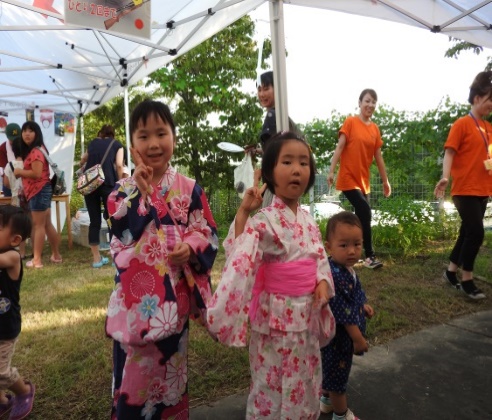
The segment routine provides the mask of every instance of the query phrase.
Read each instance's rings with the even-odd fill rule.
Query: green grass
[[[23,325],[13,362],[23,376],[33,381],[37,387],[35,403],[30,419],[47,420],[109,419],[111,402],[111,341],[104,336],[105,311],[113,283],[113,269],[110,265],[99,269],[92,269],[90,249],[76,245],[68,252],[65,237],[62,248],[64,261],[62,265],[49,264],[49,250],[45,249],[44,268],[40,270],[26,270],[21,292]],[[444,284],[441,277],[450,243],[434,243],[429,246],[428,254],[411,258],[396,258],[389,255],[380,255],[385,264],[383,269],[375,271],[356,266],[370,303],[376,309],[376,315],[368,324],[369,341],[373,345],[385,344],[389,340],[429,326],[445,322],[458,316],[492,308],[492,283],[485,278],[491,269],[491,249],[482,248],[477,264],[478,284],[490,298],[480,302],[473,302]],[[248,388],[249,383],[248,349],[227,348],[213,341],[203,327],[191,323],[189,361],[191,406],[200,405]],[[220,252],[213,271],[213,282],[217,285],[225,256]],[[492,242],[489,236],[485,239],[488,247]]]

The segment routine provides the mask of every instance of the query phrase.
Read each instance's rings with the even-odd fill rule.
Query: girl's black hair
[[[330,217],[327,223],[325,238],[326,241],[329,241],[336,229],[338,225],[342,224],[346,224],[352,226],[358,226],[362,231],[362,225],[358,216],[353,213],[349,211],[342,211]]]
[[[483,97],[487,96],[487,100],[492,98],[492,71],[486,71],[478,73],[471,85],[469,94],[468,101],[472,106],[475,96]]]
[[[11,205],[0,205],[0,225],[3,227],[9,226],[11,230],[14,235],[20,235],[23,241],[24,240],[29,237],[31,232],[32,224],[29,214],[20,207]]]
[[[304,193],[306,193],[314,184],[316,171],[314,159],[310,146],[304,139],[294,132],[288,131],[286,132],[281,132],[276,134],[267,141],[267,144],[263,154],[262,163],[262,176],[263,182],[267,184],[267,188],[273,193],[275,193],[275,184],[273,175],[275,166],[277,165],[282,146],[288,141],[299,141],[306,145],[309,152],[309,157],[310,175],[307,187]]]
[[[176,136],[176,129],[173,117],[168,106],[162,102],[146,99],[135,107],[130,117],[130,136],[132,144],[133,144],[132,134],[137,130],[139,122],[141,122],[145,125],[148,119],[151,115],[155,115],[160,118],[163,122],[168,123],[171,127],[174,139]]]
[[[377,102],[378,99],[377,94],[374,89],[364,89],[361,93],[359,97],[359,101],[362,101],[365,95],[368,94]]]
[[[44,143],[43,136],[40,126],[36,122],[32,121],[27,121],[22,125],[21,132],[22,132],[28,129],[32,130],[35,134],[35,139],[28,147],[23,140],[22,143],[22,151],[21,156],[23,160],[25,159],[31,150],[37,147],[44,147],[47,153],[50,154]]]

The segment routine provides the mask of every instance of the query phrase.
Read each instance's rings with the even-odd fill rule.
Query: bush
[[[374,218],[376,224],[373,228],[373,241],[377,244],[378,250],[382,248],[400,255],[414,255],[423,250],[428,245],[430,241],[448,239],[456,235],[457,229],[456,217],[434,208],[431,203],[416,201],[409,197],[399,197],[379,201],[379,206]]]

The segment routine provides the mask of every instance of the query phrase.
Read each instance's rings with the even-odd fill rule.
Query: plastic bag
[[[244,159],[238,167],[234,169],[234,186],[240,198],[243,198],[245,191],[249,188],[253,186],[254,180],[254,170],[250,153],[246,153]]]

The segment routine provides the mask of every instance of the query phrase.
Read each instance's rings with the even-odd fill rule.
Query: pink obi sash
[[[268,293],[279,294],[296,297],[314,293],[316,282],[317,265],[315,260],[311,259],[303,259],[290,262],[268,263],[262,264],[257,272],[252,292],[252,298],[249,309],[249,317],[251,321],[254,321],[258,309],[260,292],[265,291]]]

